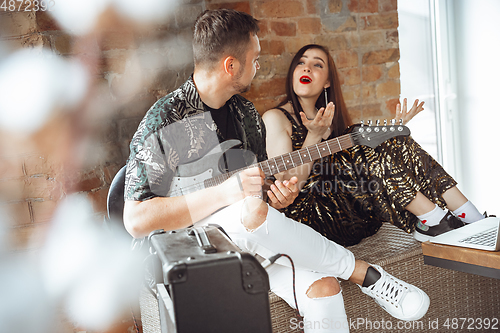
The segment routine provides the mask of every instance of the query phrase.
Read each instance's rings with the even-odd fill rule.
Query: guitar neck
[[[351,134],[346,134],[341,136],[316,144],[285,154],[258,163],[253,166],[257,166],[265,173],[266,177],[282,172],[313,161],[318,159],[335,153],[351,147],[353,146],[353,142],[351,139]]]
[[[204,181],[206,188],[220,184],[235,174],[249,168],[255,167],[259,167],[264,173],[268,177],[281,172],[291,169],[318,159],[335,153],[351,147],[354,145],[351,134],[347,134],[325,141],[288,153],[278,156],[272,158],[231,172],[219,175]]]

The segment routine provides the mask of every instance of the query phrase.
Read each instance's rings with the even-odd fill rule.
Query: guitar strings
[[[181,189],[170,192],[170,196],[182,195],[183,192],[190,193],[200,187],[200,184],[209,185],[203,187],[205,188],[215,186],[220,184],[224,181],[228,179],[233,175],[244,170],[261,165],[267,161],[268,165],[270,160],[275,160],[283,155],[269,159],[266,161],[258,162],[248,166],[226,173],[215,176],[198,183],[186,186]],[[340,143],[340,149],[345,143],[346,149],[356,145],[351,139],[357,139],[366,135],[366,132],[361,133],[357,132],[353,132],[325,141],[321,142],[316,145],[319,149],[331,142],[338,144]],[[376,139],[392,133],[384,132],[376,132],[372,131],[369,135],[372,139]],[[308,148],[312,146],[301,148],[306,149],[310,155],[316,155],[319,152],[315,151],[309,152]],[[299,150],[298,149],[287,154],[298,154]],[[392,135],[386,139],[388,139],[398,135]],[[287,170],[279,170],[278,166],[278,173]],[[313,158],[312,161],[322,157]],[[333,154],[339,152],[337,151],[332,153]],[[268,166],[267,169],[271,172]],[[278,162],[283,166],[281,162]],[[328,154],[324,156],[331,155]]]

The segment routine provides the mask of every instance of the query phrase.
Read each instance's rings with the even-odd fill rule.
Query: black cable
[[[285,254],[281,254],[279,253],[265,260],[262,264],[263,267],[266,268],[272,264],[278,259],[281,257],[285,257],[289,259],[292,268],[293,284],[292,283],[294,299],[296,307],[296,310],[300,317],[300,313],[299,309],[296,295],[295,270],[294,264],[292,259],[289,255]]]

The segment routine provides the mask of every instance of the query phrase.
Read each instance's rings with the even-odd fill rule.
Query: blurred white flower
[[[90,32],[93,28],[102,12],[108,7],[110,0],[87,0],[83,1],[77,0],[58,0],[53,7],[53,11],[50,12],[60,25],[64,29],[71,33],[78,35],[84,35]]]
[[[142,258],[139,254],[130,252],[130,238],[121,238],[121,234],[112,235],[103,228],[95,219],[91,205],[85,197],[78,195],[70,195],[59,206],[54,217],[53,224],[41,255],[41,266],[42,280],[50,297],[59,300],[63,305],[70,319],[78,325],[91,330],[105,330],[112,324],[129,308],[133,301],[137,302],[143,274],[142,265]]]
[[[36,52],[26,49],[13,53],[0,64],[0,90],[2,94],[0,101],[0,127],[10,130],[24,132],[28,134],[37,130],[44,125],[53,111],[59,108],[65,108],[72,107],[82,99],[87,89],[89,77],[82,65],[74,61],[68,61],[46,50]]]
[[[132,0],[111,0],[119,12],[128,17],[129,17],[138,22],[147,23],[161,23],[169,14],[173,14],[174,11],[180,0],[144,0],[140,1]]]

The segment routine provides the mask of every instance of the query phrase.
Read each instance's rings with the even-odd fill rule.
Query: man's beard
[[[233,85],[233,89],[239,93],[239,94],[244,93],[249,91],[251,87],[251,84],[245,86],[238,82],[234,82]]]
[[[236,76],[233,83],[233,89],[239,93],[239,94],[244,93],[249,91],[251,87],[251,83],[245,86],[239,82],[240,79],[243,75],[243,66],[240,71]],[[244,65],[243,63],[242,66]]]

